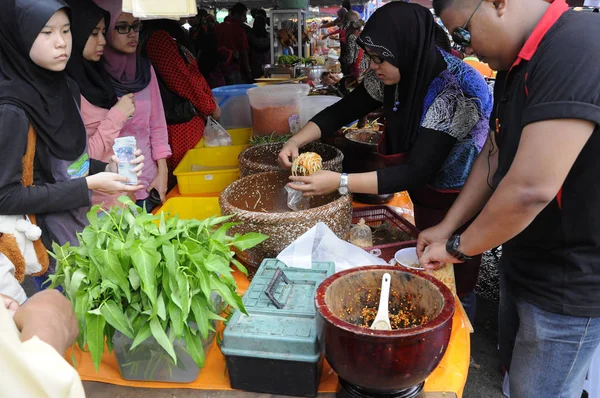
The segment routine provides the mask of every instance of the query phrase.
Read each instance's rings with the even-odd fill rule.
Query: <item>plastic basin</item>
[[[273,133],[277,135],[284,135],[297,132],[300,128],[300,104],[301,98],[307,96],[310,88],[307,84],[281,84],[252,88],[248,90],[248,96],[251,110],[253,131],[254,135],[259,136],[269,135]]]
[[[241,85],[235,85],[219,87],[212,90],[214,99],[221,109],[221,118],[220,123],[225,129],[236,128],[244,128],[251,127],[252,123],[249,103],[247,93],[249,89],[257,86],[253,84],[245,84]]]

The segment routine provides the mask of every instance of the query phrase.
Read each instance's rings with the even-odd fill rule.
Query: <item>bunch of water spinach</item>
[[[56,260],[56,272],[51,278],[51,287],[61,286],[73,304],[80,328],[77,344],[82,349],[87,348],[91,354],[95,367],[99,367],[106,343],[111,353],[113,348],[113,335],[118,331],[133,340],[131,351],[152,336],[177,364],[173,341],[184,339],[189,353],[198,367],[203,368],[205,358],[202,343],[211,331],[215,320],[223,320],[220,315],[221,308],[214,308],[214,294],[219,295],[223,303],[246,314],[242,300],[236,292],[237,285],[232,274],[231,264],[242,272],[247,273],[243,265],[236,260],[232,249],[247,250],[263,242],[268,236],[256,233],[230,236],[226,232],[237,223],[228,222],[231,217],[211,217],[203,220],[189,219],[149,214],[125,196],[118,200],[124,205],[105,209],[96,205],[86,214],[90,224],[78,236],[79,246],[54,246],[52,255]]]

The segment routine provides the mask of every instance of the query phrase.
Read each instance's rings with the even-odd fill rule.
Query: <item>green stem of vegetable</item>
[[[124,237],[123,236],[122,231],[119,224],[118,225],[116,221],[114,218],[109,212],[104,209],[101,210],[111,219],[111,220],[119,233],[121,241],[125,241]],[[118,239],[119,238],[113,235],[112,236]],[[99,231],[102,232],[104,231]]]

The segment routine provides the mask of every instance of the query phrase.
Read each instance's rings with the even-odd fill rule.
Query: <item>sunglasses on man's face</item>
[[[467,21],[462,27],[458,27],[453,30],[452,34],[452,38],[456,45],[463,51],[468,47],[471,46],[471,33],[467,29],[468,25],[475,14],[482,4],[484,0],[480,0],[479,4],[477,6]]]
[[[140,32],[142,28],[142,23],[140,22],[136,22],[131,25],[125,24],[115,26],[115,30],[120,34],[129,34],[132,30],[135,32]]]

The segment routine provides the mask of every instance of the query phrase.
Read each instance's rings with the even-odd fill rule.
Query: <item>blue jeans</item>
[[[41,276],[37,276],[33,277],[36,287],[38,291],[46,290],[50,285],[49,274],[45,274]],[[61,286],[57,286],[56,289],[62,292],[63,290]]]
[[[509,280],[501,269],[501,288],[499,319],[499,336],[501,359],[504,361],[510,358],[510,398],[529,398],[534,397],[547,398],[580,398],[585,378],[593,355],[600,342],[600,318],[577,317],[549,312],[519,298],[512,294]]]
[[[463,296],[459,298],[462,305],[472,325],[475,325],[476,307],[477,302],[476,293],[474,289],[472,292]]]

